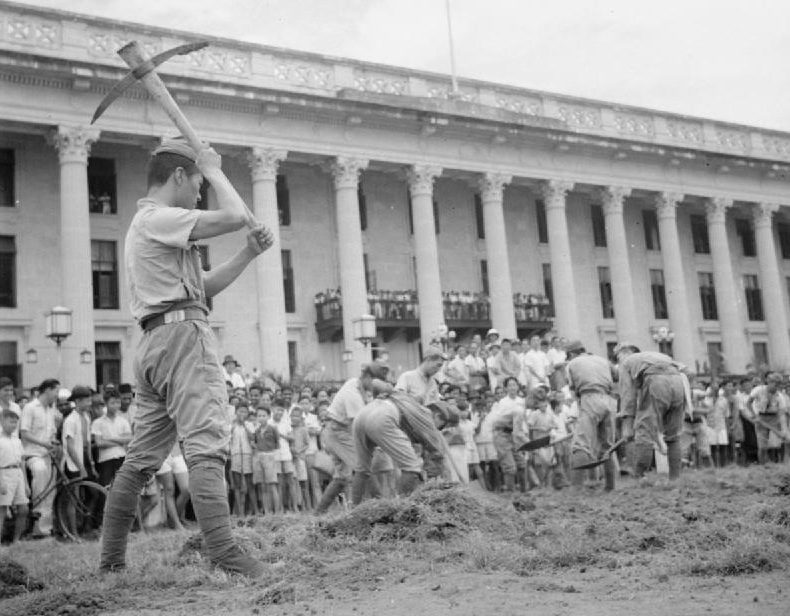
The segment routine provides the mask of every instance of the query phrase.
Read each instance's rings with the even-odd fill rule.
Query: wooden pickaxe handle
[[[138,78],[152,97],[158,102],[164,111],[196,152],[200,152],[205,146],[161,79],[152,68],[146,66],[148,60],[137,41],[133,41],[118,50],[118,54],[132,70],[140,73]],[[247,227],[254,228],[259,224],[248,207],[222,171],[219,176],[211,179],[214,184],[220,183],[227,193],[232,195],[245,213]]]

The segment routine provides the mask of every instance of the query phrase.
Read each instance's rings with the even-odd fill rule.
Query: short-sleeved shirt
[[[4,431],[0,430],[0,469],[2,469],[21,465],[23,454],[23,447],[20,439],[15,435],[6,435]]]
[[[138,200],[138,208],[126,236],[125,247],[125,261],[130,290],[132,316],[139,320],[154,314],[165,312],[175,304],[190,301],[204,308],[206,302],[198,246],[189,239],[201,211],[167,206],[149,198]]]
[[[335,395],[328,409],[327,414],[330,419],[340,424],[349,426],[362,408],[366,405],[360,386],[358,378],[355,377],[347,380]]]
[[[8,401],[8,410],[16,414],[17,418],[21,418],[21,408],[17,403],[12,400]],[[19,423],[14,433],[17,436],[19,436]],[[4,408],[0,403],[0,411]]]
[[[256,450],[263,452],[273,452],[279,450],[279,435],[276,426],[269,424],[262,424],[257,429],[254,436],[254,445]]]
[[[576,357],[569,362],[566,369],[570,386],[579,394],[596,392],[609,394],[613,387],[613,381],[609,362],[602,357],[589,354],[583,354]]]
[[[760,385],[752,389],[750,396],[752,400],[751,409],[756,415],[781,415],[788,412],[787,398],[781,392],[777,391],[770,395],[767,385]]]
[[[46,407],[36,398],[28,403],[23,409],[19,426],[20,432],[25,431],[29,432],[31,436],[41,441],[50,442],[56,437],[57,425],[59,411],[53,407]],[[48,456],[48,451],[46,447],[25,441],[23,445],[25,456]]]
[[[423,405],[427,405],[440,400],[437,381],[432,377],[426,377],[421,370],[415,369],[401,374],[396,384],[395,389],[406,392],[412,396]]]
[[[91,433],[95,436],[100,436],[104,439],[117,439],[131,436],[131,428],[127,419],[120,414],[116,414],[114,418],[110,419],[107,415],[101,416],[94,420],[91,426]],[[115,445],[105,448],[99,448],[98,453],[97,462],[104,462],[113,459],[125,457],[126,451],[124,447],[119,445]]]
[[[90,421],[88,414],[75,409],[66,418],[63,423],[62,440],[65,461],[67,470],[74,472],[79,472],[79,466],[78,461],[72,459],[67,446],[67,438],[72,438],[77,452],[84,451],[86,446],[84,435],[84,426],[88,425]]]

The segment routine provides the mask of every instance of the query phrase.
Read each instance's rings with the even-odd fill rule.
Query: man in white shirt
[[[91,426],[91,432],[98,451],[96,465],[99,483],[104,486],[109,485],[123,462],[126,454],[126,447],[131,439],[131,426],[126,417],[119,412],[121,404],[119,394],[112,390],[108,390],[104,397],[106,404],[106,414],[95,419]]]
[[[395,389],[406,392],[412,396],[421,404],[426,406],[440,399],[438,387],[435,376],[442,367],[447,358],[439,347],[432,346],[427,349],[423,360],[420,365],[414,370],[403,372],[398,379]]]
[[[75,402],[76,407],[65,419],[63,423],[62,440],[65,463],[65,473],[70,478],[86,478],[95,479],[96,474],[91,451],[91,440],[90,433],[92,398],[93,393],[90,388],[78,385],[73,388],[69,401]]]
[[[541,350],[540,345],[541,341],[539,336],[532,336],[530,339],[530,349],[524,354],[523,363],[528,385],[530,390],[542,385],[549,386],[548,373],[549,363],[546,354]]]
[[[226,355],[223,361],[223,372],[225,380],[231,382],[233,389],[244,389],[246,392],[246,383],[244,378],[239,369],[240,367],[239,363],[234,359],[232,355]]]
[[[445,371],[446,376],[448,381],[453,384],[468,388],[470,384],[470,369],[466,361],[468,354],[467,348],[463,345],[459,345],[456,349],[456,355],[449,363]]]

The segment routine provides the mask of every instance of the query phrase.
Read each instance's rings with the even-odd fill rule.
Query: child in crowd
[[[479,423],[479,417],[477,416],[473,419],[469,403],[465,400],[459,400],[457,404],[459,415],[459,429],[464,439],[466,452],[466,465],[469,478],[473,478],[477,480],[485,490],[486,486],[481,465],[477,446],[475,442],[475,432],[478,426],[475,420]]]
[[[96,461],[96,466],[99,484],[106,487],[110,485],[116,473],[125,459],[126,449],[131,439],[131,427],[127,419],[120,413],[121,405],[120,395],[116,389],[106,389],[104,396],[104,402],[106,406],[106,414],[95,419],[91,426],[91,433],[98,451]]]
[[[307,508],[306,504],[310,502],[307,483],[308,479],[306,461],[305,457],[310,445],[310,436],[308,430],[305,425],[303,407],[301,405],[292,409],[290,418],[292,430],[289,442],[293,461],[294,471],[294,479],[298,484],[298,488],[295,493],[297,507],[301,507],[303,510]],[[308,398],[308,406],[310,407]]]
[[[548,389],[538,385],[531,395],[531,409],[527,416],[526,422],[529,433],[530,440],[551,436],[553,432],[560,428],[559,423],[549,405],[546,393]],[[545,487],[549,485],[550,476],[555,463],[553,446],[549,446],[530,452],[530,462],[537,475],[538,487]]]
[[[466,441],[463,433],[460,427],[460,418],[458,413],[454,412],[449,415],[447,419],[443,430],[442,430],[452,462],[450,466],[452,473],[452,480],[465,484],[469,484],[469,473],[467,464]]]
[[[269,422],[277,426],[279,437],[279,452],[280,471],[279,478],[280,496],[284,510],[296,511],[296,505],[298,497],[298,486],[294,473],[293,457],[290,448],[290,442],[292,438],[292,428],[289,416],[284,412],[288,404],[284,398],[274,402],[272,406],[272,416]]]
[[[497,491],[501,483],[499,479],[497,453],[493,443],[493,435],[491,422],[486,420],[490,415],[491,405],[487,402],[486,397],[477,399],[474,403],[472,413],[477,415],[478,417],[474,440],[476,445],[481,467],[483,471],[487,486],[489,490]]]
[[[248,412],[248,403],[244,400],[240,400],[236,407],[235,420],[232,425],[230,450],[231,458],[231,472],[232,486],[234,493],[234,514],[242,517],[245,513],[247,496],[249,495],[252,512],[258,516],[258,508],[252,474],[252,448],[249,441],[247,420]]]
[[[255,449],[254,466],[260,481],[257,487],[259,499],[261,500],[265,514],[282,513],[282,506],[279,491],[279,434],[277,428],[271,421],[270,410],[265,406],[259,406],[257,410],[258,427],[255,431],[252,440]]]
[[[19,418],[15,412],[9,409],[3,409],[0,413],[0,527],[6,518],[9,508],[13,506],[16,510],[15,526],[12,541],[18,541],[27,525],[28,509],[28,497],[30,492],[25,475],[22,469],[23,459],[23,450],[21,441],[17,435]]]

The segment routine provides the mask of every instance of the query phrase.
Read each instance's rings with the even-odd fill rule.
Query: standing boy
[[[8,508],[12,506],[16,506],[16,516],[12,542],[18,541],[27,524],[28,508],[28,489],[25,475],[22,469],[23,450],[21,441],[16,434],[18,426],[18,415],[9,409],[3,409],[0,413],[0,524],[5,520]]]

